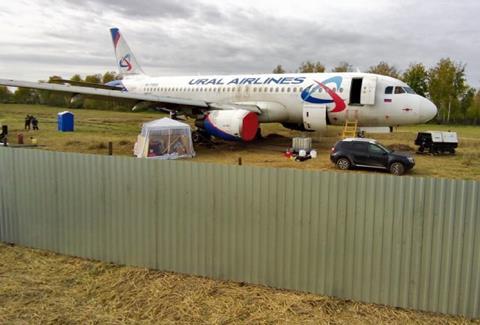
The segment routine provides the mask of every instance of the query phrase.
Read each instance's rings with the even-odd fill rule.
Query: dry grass
[[[0,243],[0,324],[32,324],[55,323],[81,324],[106,323],[110,324],[141,323],[224,324],[236,323],[245,324],[259,323],[322,324],[358,324],[362,323],[403,324],[455,324],[480,323],[462,318],[342,300],[314,295],[231,282],[219,281],[204,278],[103,263],[60,255],[16,246],[12,247]]]
[[[77,152],[97,154],[108,154],[107,142],[112,141],[114,155],[132,156],[134,144],[143,122],[166,116],[153,112],[134,113],[86,110],[74,110],[76,131],[72,133],[57,132],[56,114],[65,109],[35,105],[10,105],[0,104],[0,121],[9,125],[11,132],[10,141],[15,142],[17,133],[23,132],[23,119],[26,114],[32,114],[38,117],[41,131],[25,133],[26,142],[32,135],[38,139],[39,147],[47,150]],[[282,154],[291,144],[291,137],[303,135],[301,132],[288,130],[277,124],[263,124],[262,132],[266,139],[252,143],[229,143],[217,141],[217,145],[212,148],[201,146],[195,148],[197,155],[193,161],[229,164],[237,164],[239,156],[245,165],[337,171],[329,159],[330,148],[339,138],[341,127],[329,127],[327,131],[322,133],[307,133],[314,141],[314,146],[318,153],[318,159],[301,162],[297,162],[286,159]],[[393,134],[367,135],[377,139],[386,145],[403,150],[415,150],[414,140],[419,130],[452,130],[458,133],[460,141],[456,156],[440,156],[416,155],[416,167],[408,173],[413,176],[428,176],[480,180],[480,127],[464,126],[418,125],[398,128]],[[365,172],[365,170],[357,170],[352,172]]]

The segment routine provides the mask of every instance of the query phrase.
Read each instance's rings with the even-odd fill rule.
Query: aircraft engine
[[[240,110],[216,110],[210,111],[206,114],[204,119],[196,121],[196,125],[212,136],[226,140],[235,140],[250,141],[255,138],[259,125],[257,113],[239,109]]]
[[[84,100],[84,97],[80,94],[74,94],[70,99],[70,107],[75,108],[81,108],[83,104]]]

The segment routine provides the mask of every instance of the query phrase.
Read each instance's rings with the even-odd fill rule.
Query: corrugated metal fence
[[[0,240],[72,255],[119,263],[305,291],[368,302],[475,317],[480,317],[480,182],[416,177],[308,171],[149,160],[2,148],[0,152]]]

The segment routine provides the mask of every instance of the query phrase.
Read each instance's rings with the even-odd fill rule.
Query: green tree
[[[462,118],[464,123],[467,121],[469,108],[474,104],[475,98],[475,89],[470,87],[471,88],[468,88],[463,96],[460,101],[460,114]]]
[[[352,65],[345,61],[341,61],[337,66],[332,69],[332,72],[352,72],[353,70]]]
[[[278,65],[273,69],[272,73],[277,74],[282,74],[286,72],[283,68],[282,65],[278,64],[280,65]]]
[[[108,71],[104,73],[102,77],[102,83],[106,84],[107,83],[118,79],[118,76],[116,72],[110,71],[109,73]]]
[[[67,99],[69,96],[64,93],[57,92],[51,91],[40,91],[40,94],[42,99],[42,103],[51,106],[63,107],[67,107]],[[62,76],[58,76],[54,75],[49,77],[48,83],[58,83],[58,80],[63,80]]]
[[[37,91],[33,89],[23,88],[17,88],[13,95],[13,99],[15,103],[28,104],[36,104],[40,103],[40,99],[39,95]]]
[[[480,124],[480,89],[476,94],[470,106],[467,111],[467,116],[470,121],[474,124]]]
[[[9,101],[10,101],[12,94],[8,88],[4,86],[0,86],[0,101],[1,103],[5,103]]]
[[[400,74],[396,67],[390,65],[384,61],[381,61],[380,63],[375,66],[371,66],[367,72],[382,75],[388,76],[399,79]]]
[[[85,82],[101,84],[102,82],[102,75],[100,74],[96,74],[92,75],[87,75],[85,78]]]
[[[110,106],[107,101],[103,100],[92,99],[86,98],[84,101],[83,106],[84,108],[95,109],[110,109],[111,104]],[[85,82],[100,84],[102,83],[102,75],[100,74],[95,74],[91,75],[87,75],[85,78]]]
[[[461,63],[457,63],[448,58],[444,58],[439,61],[436,66],[430,69],[429,74],[429,96],[439,109],[439,117],[440,121],[449,123],[452,116],[460,115],[460,102],[465,95],[468,89],[465,77],[465,65]]]
[[[325,72],[325,66],[319,62],[317,61],[318,62],[305,61],[307,62],[302,62],[298,70],[298,72],[303,73],[320,73]]]
[[[81,82],[83,81],[80,75],[78,74],[73,75],[70,79],[72,81]]]
[[[425,97],[428,91],[428,73],[426,67],[421,63],[413,63],[415,64],[410,64],[409,68],[405,71],[401,79],[405,82],[418,94]]]

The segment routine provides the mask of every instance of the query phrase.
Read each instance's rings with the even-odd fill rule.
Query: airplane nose
[[[421,97],[419,117],[420,123],[425,123],[429,121],[435,117],[437,115],[438,111],[436,105],[428,99]]]

